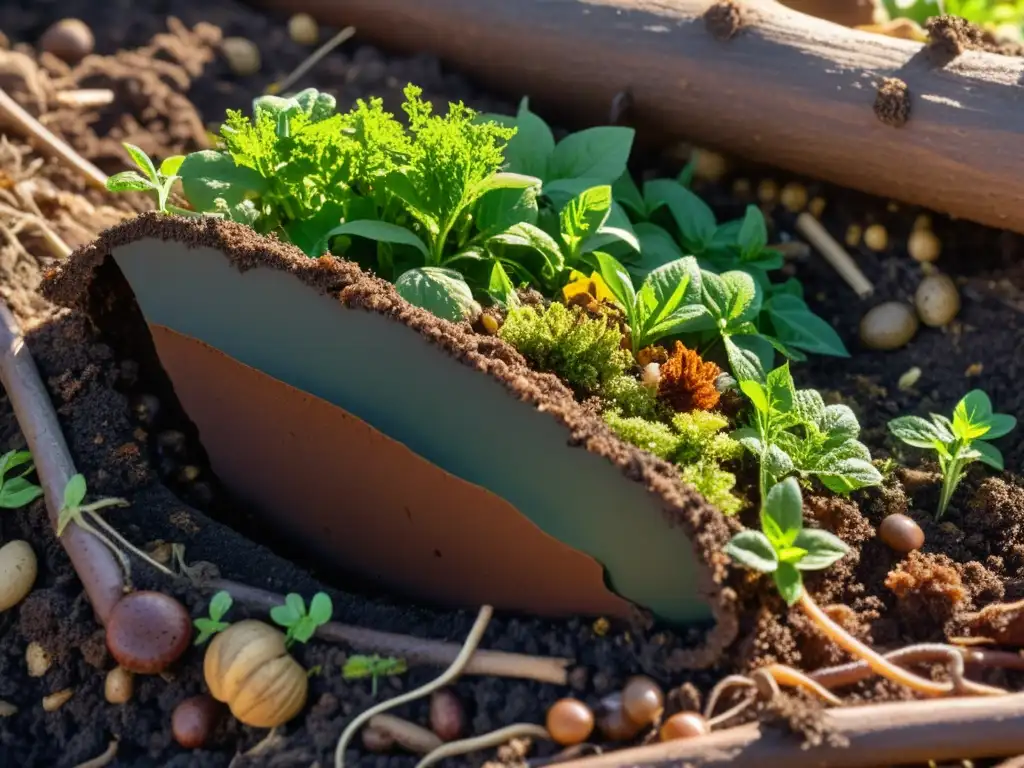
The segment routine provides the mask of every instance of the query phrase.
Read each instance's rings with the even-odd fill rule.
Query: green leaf
[[[31,464],[32,460],[31,452],[27,451],[12,450],[0,456],[0,484],[2,484],[4,476],[12,470],[20,466]],[[26,473],[33,468],[29,467]]]
[[[627,169],[612,185],[613,198],[624,207],[629,209],[639,218],[644,219],[647,215],[646,203],[640,191]]]
[[[599,273],[617,301],[630,316],[635,310],[636,296],[630,276],[623,265],[613,257],[603,252],[595,252],[593,255],[597,261]]]
[[[231,607],[233,603],[233,599],[227,591],[221,590],[214,594],[210,601],[209,610],[210,617],[215,621],[220,621]]]
[[[747,530],[736,534],[724,547],[725,554],[743,566],[759,572],[770,573],[776,570],[779,564],[777,555],[771,543],[765,535],[759,531]]]
[[[126,142],[122,142],[123,146],[136,164],[150,180],[154,185],[158,184],[159,180],[157,169],[147,154],[140,148],[135,145]]]
[[[87,490],[86,481],[82,474],[76,474],[69,479],[65,487],[63,497],[63,507],[66,509],[75,509],[82,505],[86,495]]]
[[[766,303],[765,307],[779,340],[786,344],[812,353],[840,357],[849,357],[849,353],[836,331],[820,317],[814,314],[800,298],[787,294],[778,294]]]
[[[790,563],[780,563],[773,576],[777,589],[787,605],[792,606],[800,599],[803,591],[802,578],[800,573],[795,566]]]
[[[992,416],[992,409],[990,399],[982,390],[974,389],[961,399],[954,409],[952,424],[954,434],[961,439],[969,441],[985,436],[989,431],[988,419]]]
[[[106,189],[111,192],[149,191],[155,189],[155,185],[150,181],[144,178],[135,171],[124,171],[108,177],[106,183]]]
[[[860,426],[856,416],[850,408],[843,404],[835,404],[825,407],[817,423],[819,429],[828,436],[830,443],[843,441],[858,437],[860,430]]]
[[[15,509],[25,506],[43,495],[43,489],[20,476],[6,481],[0,488],[0,508]]]
[[[271,608],[270,613],[271,619],[280,626],[287,628],[292,626],[298,622],[305,614],[305,606],[301,596],[294,593],[289,593],[286,597],[286,601],[284,605],[278,605]]]
[[[478,231],[487,234],[502,232],[519,223],[536,224],[538,217],[538,191],[536,187],[527,187],[522,189],[509,189],[493,190],[483,195],[478,201],[475,216],[475,224]]]
[[[769,403],[767,393],[764,387],[761,383],[755,380],[739,380],[739,386],[741,390],[748,398],[757,410],[763,413],[769,413]]]
[[[632,250],[639,253],[640,245],[629,218],[620,205],[613,200],[610,207],[608,217],[595,233],[588,236],[581,246],[581,252],[591,252],[618,243],[622,243]]]
[[[744,259],[749,259],[758,255],[767,245],[768,234],[764,216],[761,211],[755,204],[748,205],[737,236],[739,248]]]
[[[826,407],[822,397],[816,390],[800,390],[795,392],[792,402],[794,410],[801,423],[806,424],[819,425],[825,419]]]
[[[681,306],[699,307],[703,277],[694,257],[690,256],[679,259],[652,270],[644,281],[644,285],[651,285],[656,303],[656,309],[649,322],[652,327],[660,324]],[[694,312],[694,316],[701,316],[704,312]]]
[[[995,413],[990,416],[987,422],[989,430],[985,435],[985,440],[993,440],[1004,436],[1014,430],[1017,424],[1017,419],[1011,415]]]
[[[316,627],[329,622],[333,613],[333,604],[330,596],[323,592],[317,592],[311,600],[309,610],[309,617]]]
[[[429,258],[429,252],[427,247],[417,235],[404,227],[382,221],[366,220],[359,220],[344,223],[329,230],[325,236],[328,240],[333,237],[345,235],[362,237],[377,241],[410,246],[416,248],[425,258]]]
[[[724,336],[723,341],[730,367],[737,380],[741,381],[748,380],[762,382],[766,380],[765,367],[761,360],[761,356],[755,351],[738,344],[736,339],[749,337],[740,337]]]
[[[508,170],[545,179],[549,160],[555,148],[555,141],[551,130],[545,121],[530,110],[528,98],[524,97],[521,101],[515,121],[508,121],[517,128],[517,132],[509,141],[505,149]]]
[[[178,170],[184,195],[197,211],[213,211],[216,207],[216,200],[221,197],[229,207],[239,204],[248,197],[257,197],[269,189],[269,182],[252,168],[237,165],[229,154],[212,150],[203,150],[187,155]]]
[[[512,226],[505,231],[492,237],[488,242],[513,247],[521,247],[533,249],[544,259],[546,266],[546,277],[551,280],[564,269],[565,265],[564,257],[557,241],[544,231],[535,225],[524,222]]]
[[[684,258],[683,253],[667,231],[660,226],[647,222],[641,222],[633,226],[638,241],[640,254],[639,263],[629,269],[641,280],[651,271],[663,265]]]
[[[919,448],[933,449],[936,442],[946,442],[934,423],[918,416],[902,416],[888,422],[888,429],[894,436],[903,442]]]
[[[982,440],[977,440],[971,444],[971,448],[978,452],[978,460],[987,465],[999,471],[1004,471],[1005,467],[1004,460],[1001,451],[994,446]]]
[[[782,413],[787,413],[793,408],[797,393],[791,372],[790,366],[788,362],[770,371],[766,377],[766,386],[772,408],[776,411]]]
[[[494,259],[492,265],[487,290],[488,294],[496,301],[508,309],[517,306],[519,302],[514,286],[500,260]]]
[[[499,190],[523,190],[532,188],[539,191],[541,183],[540,179],[526,175],[507,172],[498,172],[491,175],[475,186],[469,193],[464,203],[468,204],[475,201],[488,192]]]
[[[845,495],[857,489],[881,484],[883,479],[878,469],[872,464],[869,450],[861,443],[851,439],[844,442],[821,455],[813,457],[813,464],[808,467],[800,467],[801,470],[815,474],[824,485],[836,493]]]
[[[756,283],[749,273],[737,270],[724,273],[720,276],[726,287],[727,295],[727,300],[724,317],[728,320],[730,325],[741,323],[751,320],[759,313],[761,305],[761,293]]]
[[[606,185],[590,188],[574,198],[561,210],[560,221],[563,240],[575,252],[584,238],[596,233],[609,217],[612,202],[611,187]]]
[[[792,473],[795,469],[795,464],[790,454],[777,444],[769,444],[768,448],[762,458],[763,464],[771,479],[776,482]]]
[[[808,551],[798,546],[788,546],[781,549],[777,552],[780,563],[786,563],[796,565],[807,553]]]
[[[795,564],[797,569],[804,571],[819,570],[829,567],[848,553],[849,548],[841,539],[826,531],[818,529],[802,529],[793,543],[808,553]]]
[[[644,197],[648,210],[652,213],[663,205],[668,208],[681,233],[683,247],[691,254],[698,254],[708,247],[715,233],[716,227],[716,220],[709,206],[695,194],[675,181],[668,179],[655,179],[647,182],[644,187]]]
[[[424,267],[406,271],[395,282],[395,287],[400,296],[413,305],[421,307],[444,319],[457,322],[471,318],[480,313],[480,306],[473,297],[471,289],[461,274],[454,270],[438,267]]]
[[[562,179],[589,178],[608,185],[612,184],[625,172],[635,133],[630,127],[602,126],[587,129],[568,135],[557,144],[549,160],[545,179],[550,181]]]
[[[159,168],[159,173],[164,176],[173,176],[178,175],[178,172],[185,158],[185,155],[177,155],[165,158]]]
[[[798,482],[792,476],[776,484],[769,491],[762,512],[762,526],[766,528],[765,521],[770,520],[777,526],[780,538],[774,538],[768,533],[768,537],[776,548],[792,546],[803,525],[803,513],[802,496]]]

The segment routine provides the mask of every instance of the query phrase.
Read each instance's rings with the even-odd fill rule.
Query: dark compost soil
[[[311,681],[310,707],[261,753],[231,760],[266,736],[228,720],[208,751],[186,752],[172,743],[168,714],[179,701],[202,690],[200,652],[192,650],[168,678],[137,678],[135,697],[126,707],[109,706],[103,699],[103,675],[112,665],[79,583],[47,524],[42,501],[0,516],[0,542],[22,537],[32,542],[41,561],[37,588],[20,607],[0,615],[0,697],[21,711],[0,721],[0,765],[72,766],[102,753],[112,737],[121,742],[114,766],[326,766],[345,722],[371,702],[368,682],[341,680],[340,671],[347,649],[318,643],[295,651],[302,663],[323,668]],[[289,40],[284,24],[232,2],[170,3],[152,1],[32,3],[25,0],[0,6],[0,28],[12,42],[32,42],[58,16],[79,16],[94,26],[98,55],[70,70],[44,57],[36,77],[17,72],[11,94],[37,114],[54,115],[48,124],[107,172],[121,170],[127,160],[117,142],[130,139],[158,157],[203,146],[203,123],[217,120],[225,107],[245,108],[251,98],[302,60],[307,51]],[[288,561],[252,540],[269,541],[237,510],[226,509],[202,464],[204,459],[159,383],[140,375],[137,361],[117,358],[77,312],[55,312],[35,292],[47,260],[41,247],[22,253],[0,250],[0,286],[25,324],[32,327],[28,342],[56,406],[77,466],[95,494],[127,497],[133,506],[107,518],[137,544],[160,540],[185,544],[187,560],[213,562],[224,576],[280,592],[324,589],[297,556]],[[829,200],[822,221],[840,240],[848,224],[885,223],[891,245],[884,253],[856,250],[857,261],[876,285],[876,296],[862,303],[817,256],[791,261],[785,269],[801,278],[813,308],[833,324],[855,354],[850,360],[815,359],[796,368],[797,381],[855,408],[875,457],[894,455],[915,467],[921,458],[896,448],[885,433],[885,421],[900,413],[946,412],[973,385],[986,389],[998,409],[1024,418],[1024,255],[1019,237],[934,216],[933,228],[944,244],[939,265],[959,278],[965,305],[957,321],[945,330],[923,329],[907,348],[884,355],[859,349],[857,323],[871,302],[911,298],[922,269],[905,252],[916,211],[809,182],[808,190]],[[931,520],[938,487],[930,476],[893,474],[884,491],[857,496],[856,503],[822,496],[807,501],[813,519],[854,545],[855,553],[807,584],[821,604],[844,603],[843,624],[882,648],[972,631],[965,614],[997,601],[1024,598],[1024,482],[1009,474],[997,478],[975,469],[940,524]],[[691,706],[721,675],[780,660],[807,669],[844,660],[760,583],[735,572],[731,579],[746,612],[739,639],[714,671],[679,670],[677,651],[698,641],[656,628],[614,627],[605,634],[585,621],[549,622],[502,616],[491,622],[483,647],[574,657],[573,689],[592,705],[634,673],[644,671],[676,691],[675,706]],[[482,109],[502,108],[430,58],[391,59],[353,40],[301,82],[335,91],[342,106],[373,92],[396,106],[402,85],[412,79],[438,100],[463,98]],[[474,619],[472,612],[441,612],[392,600],[331,589],[337,621],[460,642]],[[567,691],[536,683],[467,677],[454,687],[469,711],[472,734],[520,721],[541,722],[545,707]],[[48,163],[38,173],[62,193],[104,208],[102,218],[65,199],[53,204],[58,232],[75,246],[145,203],[88,192],[69,174]],[[927,538],[923,553],[900,559],[877,540],[873,528],[890,511],[906,511],[923,525]],[[221,34],[247,36],[260,46],[266,70],[253,78],[234,78],[214,49]],[[118,96],[113,105],[85,114],[53,106],[53,91],[65,87],[111,87]],[[742,213],[750,186],[723,181],[700,189],[722,218]],[[33,640],[55,655],[54,665],[41,679],[27,677],[23,654]],[[6,397],[0,395],[0,451],[24,445]],[[437,671],[416,668],[403,677],[382,680],[380,697],[423,683]],[[850,700],[894,699],[905,694],[887,685],[869,683],[850,690]],[[1024,440],[1020,431],[999,442],[1011,469],[1024,465]],[[74,696],[57,712],[43,713],[41,697],[69,687]],[[414,757],[360,755],[358,765],[412,765]],[[204,601],[186,589],[162,583],[199,615]],[[792,231],[788,214],[771,206],[776,238]],[[899,389],[900,376],[915,365],[923,371],[914,388]],[[986,681],[1019,689],[1023,680],[991,672]],[[140,587],[158,582],[140,565],[133,578]],[[813,731],[802,709],[783,718]],[[425,723],[422,703],[398,712]],[[239,524],[250,539],[215,521],[211,515]],[[746,178],[755,182],[770,174],[754,168]],[[167,26],[171,12],[185,24]]]

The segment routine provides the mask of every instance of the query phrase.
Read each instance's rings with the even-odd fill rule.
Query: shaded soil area
[[[946,412],[972,386],[986,389],[998,410],[1024,418],[1024,395],[1018,385],[1024,370],[1024,254],[1019,237],[934,216],[932,225],[944,248],[937,266],[957,276],[965,306],[956,321],[944,330],[923,328],[907,347],[892,353],[867,352],[857,343],[857,324],[869,306],[886,299],[911,300],[923,269],[907,256],[907,240],[919,211],[821,185],[801,182],[827,203],[821,220],[841,240],[849,225],[884,224],[890,241],[881,253],[857,245],[852,252],[877,289],[874,297],[861,302],[816,254],[790,260],[785,269],[803,282],[812,307],[835,326],[855,355],[850,360],[816,359],[796,367],[797,382],[855,408],[875,457],[893,456],[923,472],[893,472],[884,489],[846,500],[814,495],[807,503],[811,523],[834,531],[856,550],[836,567],[807,581],[820,603],[846,605],[832,612],[853,633],[884,648],[966,634],[992,636],[998,622],[980,623],[970,614],[994,602],[1024,599],[1024,481],[974,469],[942,521],[931,520],[939,488],[924,457],[892,444],[884,424],[898,413]],[[115,766],[327,766],[343,725],[371,702],[369,683],[340,678],[347,649],[316,642],[295,652],[305,666],[318,666],[305,715],[279,731],[280,740],[242,757],[267,735],[227,719],[208,750],[188,752],[173,743],[168,720],[175,704],[202,690],[200,651],[192,649],[168,678],[137,678],[133,702],[120,708],[103,701],[103,675],[113,666],[73,570],[47,526],[42,501],[22,511],[0,513],[0,540],[28,539],[41,561],[36,590],[20,607],[0,615],[0,698],[20,708],[16,715],[0,718],[0,765],[74,766],[103,752],[112,738],[120,741]],[[240,107],[302,60],[309,50],[289,41],[285,25],[233,3],[92,2],[32,3],[25,0],[0,6],[0,27],[12,42],[32,42],[60,14],[93,20],[99,54],[70,69],[14,46],[34,70],[16,69],[12,94],[53,128],[108,173],[125,167],[119,140],[133,140],[158,157],[202,146],[204,125],[230,107]],[[324,587],[296,556],[289,561],[213,519],[245,521],[245,510],[226,508],[189,429],[160,383],[139,375],[138,360],[117,359],[78,313],[55,313],[35,292],[51,252],[27,231],[21,247],[0,249],[0,291],[31,330],[28,342],[59,413],[75,461],[94,494],[127,497],[133,507],[107,516],[132,541],[149,547],[159,541],[184,544],[187,561],[212,561],[223,575],[258,587],[309,594]],[[730,577],[745,612],[740,637],[715,670],[697,673],[679,668],[680,654],[700,639],[655,629],[498,616],[483,639],[486,648],[571,657],[577,660],[570,689],[519,681],[464,677],[455,686],[475,735],[514,722],[541,722],[546,705],[572,691],[592,705],[642,671],[672,690],[671,708],[693,708],[719,677],[777,660],[807,669],[846,660],[796,614],[789,615],[765,583],[735,571]],[[389,59],[353,40],[301,82],[337,92],[342,107],[371,92],[397,103],[402,85],[412,79],[436,97],[465,98],[483,109],[501,108],[429,58]],[[148,204],[86,191],[81,181],[50,162],[34,170],[47,219],[70,246]],[[331,589],[337,621],[460,642],[475,618],[471,612],[447,612]],[[736,217],[747,203],[758,199],[772,215],[775,240],[792,232],[792,217],[777,204],[777,188],[791,179],[746,167],[698,188],[722,218]],[[874,534],[883,515],[907,512],[926,530],[923,552],[903,558],[887,549]],[[260,45],[266,69],[252,78],[235,78],[215,50],[222,35],[245,35]],[[84,113],[56,105],[58,90],[109,86],[118,95],[111,106]],[[813,708],[789,701],[761,715],[813,735]],[[0,392],[0,451],[24,445],[8,401]],[[23,658],[29,642],[39,642],[55,659],[45,676],[29,678]],[[413,668],[406,676],[382,680],[378,699],[425,682],[437,671]],[[865,683],[847,692],[849,701],[895,699],[907,695],[885,684]],[[0,169],[15,179],[34,157],[12,137],[12,155],[0,154]],[[1024,440],[1020,431],[999,442],[1010,469],[1024,466]],[[414,765],[410,755],[374,756],[352,752],[350,765]],[[43,712],[41,697],[70,687],[74,694],[59,711]],[[183,586],[162,583],[200,616],[205,602]],[[1024,679],[989,671],[978,678],[1019,690]],[[670,156],[641,161],[664,172],[678,170]],[[898,380],[914,366],[922,370],[916,384],[901,390]],[[397,711],[425,724],[426,703]],[[141,565],[133,575],[137,587],[158,583]],[[183,25],[166,22],[172,12]]]

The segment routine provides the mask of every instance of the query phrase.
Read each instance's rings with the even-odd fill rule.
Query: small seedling
[[[725,552],[736,561],[753,570],[772,574],[776,586],[787,604],[792,606],[799,600],[803,592],[801,571],[826,569],[848,553],[847,545],[832,533],[818,529],[803,528],[802,495],[796,478],[788,478],[770,489],[760,514],[762,531],[747,530],[738,534],[726,545]]]
[[[126,574],[130,576],[130,563],[125,552],[130,552],[166,575],[173,576],[173,572],[136,547],[124,537],[99,514],[100,509],[111,507],[126,507],[130,504],[122,498],[107,498],[88,504],[83,503],[87,493],[87,484],[83,475],[75,474],[66,484],[63,496],[63,505],[58,514],[57,531],[58,537],[62,536],[72,522],[98,538],[115,555]]]
[[[823,635],[859,660],[863,661],[877,674],[927,696],[949,695],[953,688],[950,683],[940,683],[924,678],[898,666],[853,636],[816,603],[803,586],[802,571],[822,570],[835,563],[848,552],[847,544],[825,530],[803,528],[802,494],[797,480],[791,477],[772,487],[763,505],[760,517],[762,531],[747,530],[735,535],[724,550],[735,562],[756,571],[772,574],[775,585],[788,606],[797,606]]]
[[[295,642],[307,643],[319,627],[330,621],[333,611],[332,601],[326,593],[317,592],[310,602],[308,613],[304,601],[298,593],[288,593],[284,605],[275,606],[270,612],[271,619],[280,626],[286,629],[286,645],[290,646]]]
[[[405,660],[393,657],[381,657],[377,655],[368,656],[362,655],[355,655],[347,659],[342,671],[343,679],[350,680],[359,679],[367,677],[371,677],[371,693],[375,698],[378,688],[378,679],[383,676],[404,674],[407,670],[407,664]]]
[[[180,156],[166,158],[158,169],[150,158],[140,147],[127,143],[122,144],[144,176],[135,171],[127,171],[115,174],[107,179],[106,186],[110,192],[126,192],[135,191],[155,193],[159,212],[186,214],[190,212],[169,204],[168,200],[172,186],[179,178],[177,172],[185,158]]]
[[[209,617],[203,617],[196,619],[193,623],[199,633],[195,640],[194,645],[198,646],[204,644],[215,634],[228,628],[230,624],[221,620],[231,607],[233,602],[231,595],[222,589],[211,598],[209,606]]]
[[[942,518],[957,487],[964,477],[967,466],[978,460],[1001,472],[1005,467],[1001,452],[986,441],[1005,436],[1016,427],[1016,418],[1006,414],[994,413],[989,397],[982,390],[971,390],[955,407],[952,420],[938,414],[931,414],[931,421],[917,416],[903,416],[888,422],[889,431],[901,441],[913,446],[937,451],[943,482],[936,518]]]
[[[24,478],[34,470],[31,454],[27,451],[10,451],[0,456],[0,509],[15,509],[27,505],[43,494],[43,489]],[[7,479],[4,478],[10,471],[23,466],[20,472]]]

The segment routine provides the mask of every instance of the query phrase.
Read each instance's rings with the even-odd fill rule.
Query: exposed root
[[[550,735],[544,727],[529,723],[517,723],[479,736],[447,743],[426,755],[417,763],[416,768],[426,768],[444,759],[498,746],[512,739],[524,737],[550,739]]]
[[[110,742],[107,749],[100,755],[79,764],[74,768],[103,768],[108,765],[116,758],[119,742],[115,739]]]

